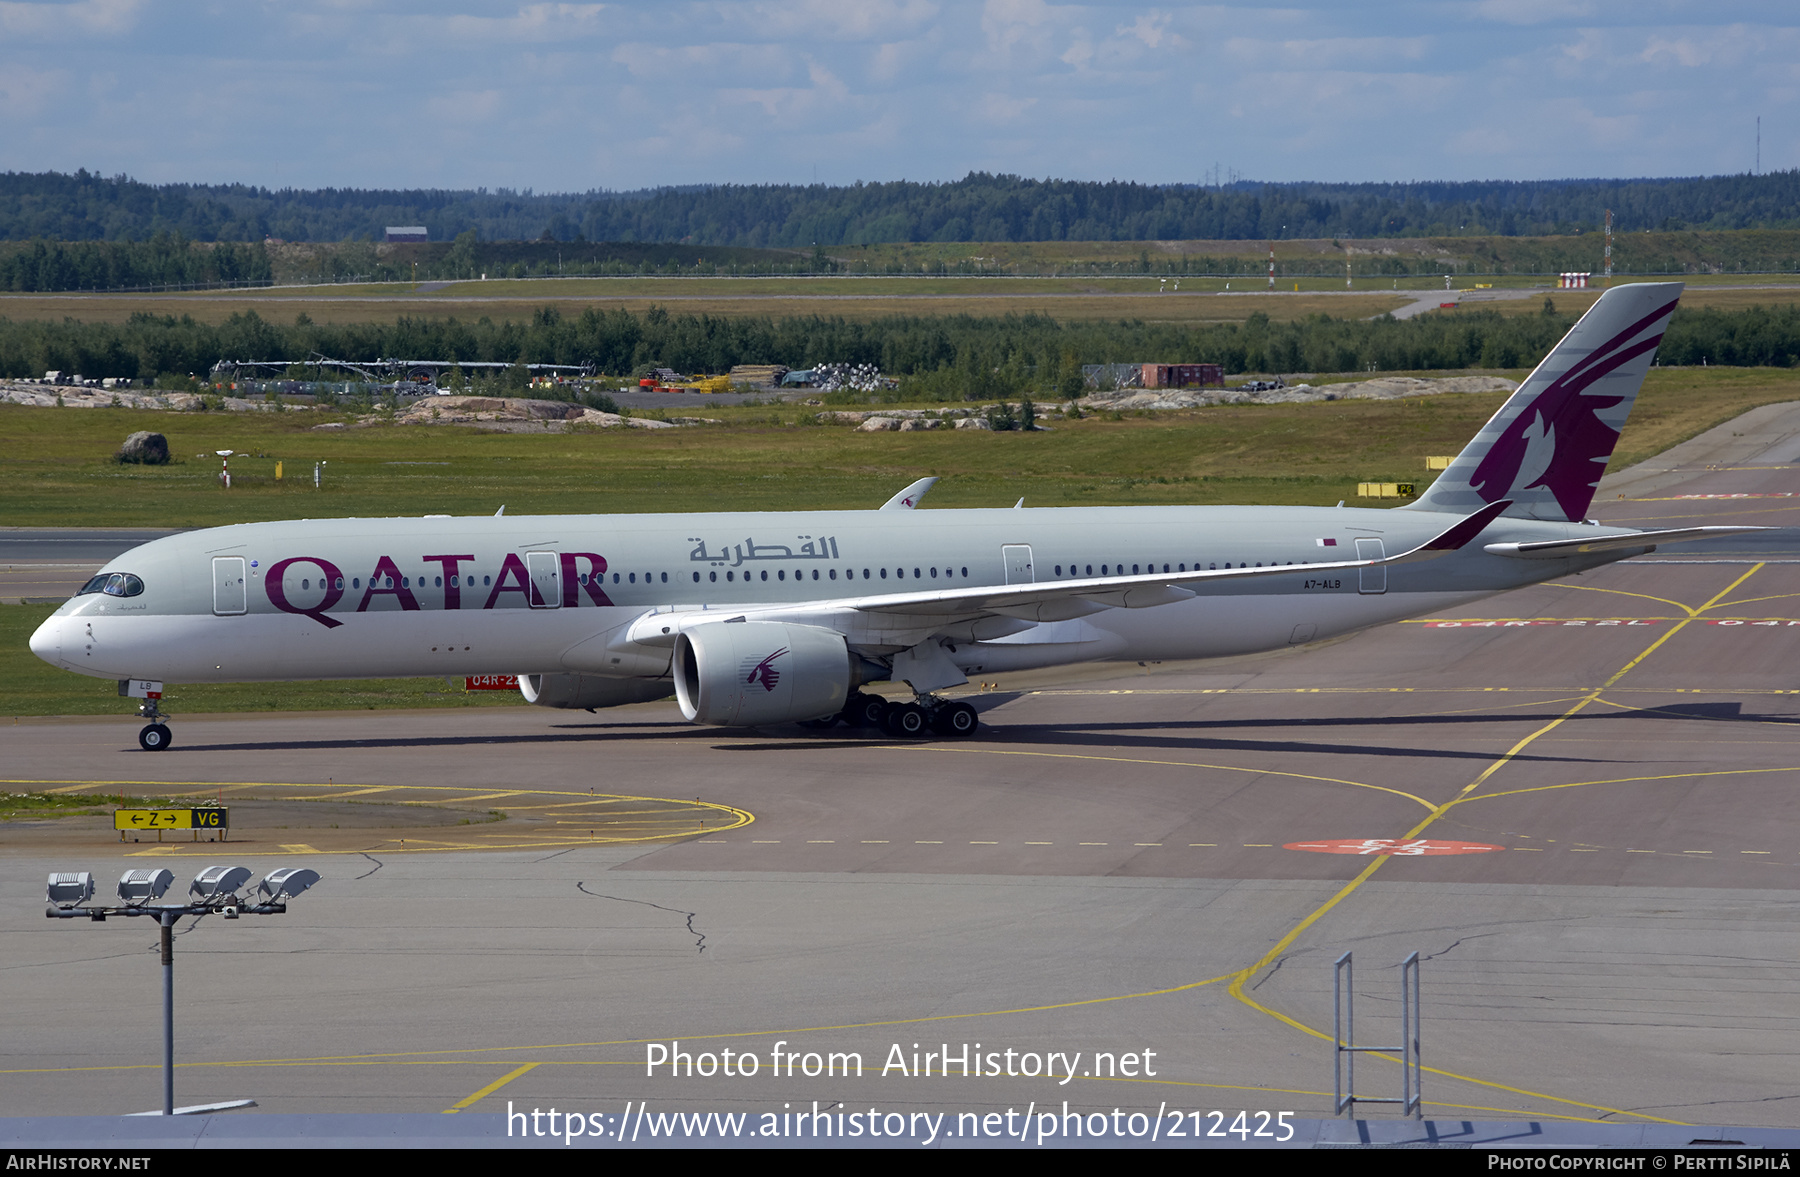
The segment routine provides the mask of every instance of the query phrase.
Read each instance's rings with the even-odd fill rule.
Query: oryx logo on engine
[[[790,648],[783,647],[756,663],[749,671],[744,680],[746,684],[760,683],[766,691],[773,692],[776,688],[780,678],[780,672],[773,667],[774,660],[788,653]]]

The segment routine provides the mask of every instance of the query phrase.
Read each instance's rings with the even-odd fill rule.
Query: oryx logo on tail
[[[1582,519],[1620,431],[1598,415],[1621,404],[1626,396],[1584,395],[1590,386],[1630,361],[1654,351],[1662,338],[1662,331],[1639,338],[1648,329],[1669,317],[1676,304],[1672,300],[1618,333],[1551,382],[1504,430],[1474,471],[1471,483],[1485,501],[1491,502],[1542,486],[1550,491],[1568,518]]]
[[[1421,509],[1466,511],[1477,504],[1513,500],[1508,514],[1544,518],[1583,519],[1682,291],[1679,283],[1619,287],[1608,291],[1552,351],[1415,506]]]
[[[767,656],[750,671],[745,680],[747,684],[760,683],[766,691],[773,692],[779,681],[780,673],[772,664],[774,660],[788,653],[789,649],[784,647]]]

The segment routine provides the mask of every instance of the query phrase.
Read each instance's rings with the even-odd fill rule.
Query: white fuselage
[[[1489,555],[1477,545],[1422,563],[1309,575],[1308,565],[1392,556],[1430,538],[1455,518],[1417,510],[1160,507],[366,519],[245,524],[177,535],[135,548],[106,566],[142,581],[134,597],[92,592],[71,599],[32,637],[32,650],[55,665],[96,677],[197,682],[568,673],[644,679],[668,674],[669,646],[626,640],[625,629],[649,612],[714,615],[781,610],[795,621],[847,599],[1190,569],[1292,566],[1291,574],[1197,586],[1193,598],[1147,608],[1108,608],[1070,620],[1039,622],[995,615],[946,625],[957,665],[970,675],[1102,659],[1202,658],[1283,647],[1438,609],[1618,559],[1626,552],[1526,562]],[[1485,541],[1560,539],[1593,527],[1501,517],[1480,536]],[[874,623],[851,638],[853,648],[876,657],[895,652]]]

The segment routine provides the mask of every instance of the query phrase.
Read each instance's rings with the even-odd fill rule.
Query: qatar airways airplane
[[[119,681],[121,693],[142,697],[142,748],[166,750],[172,739],[158,703],[165,683],[516,674],[530,703],[585,710],[674,696],[687,719],[717,726],[879,724],[897,736],[974,734],[975,709],[937,693],[981,675],[1094,660],[1191,659],[1280,648],[1433,611],[1655,550],[1657,544],[1760,529],[1716,526],[1645,532],[1599,525],[1583,517],[1682,290],[1681,283],[1627,285],[1607,290],[1421,498],[1404,508],[1199,507],[913,510],[933,479],[916,482],[876,511],[388,518],[250,523],[179,534],[136,547],[113,561],[32,635],[31,650],[59,668]],[[906,683],[912,700],[892,702],[857,688],[882,680]]]

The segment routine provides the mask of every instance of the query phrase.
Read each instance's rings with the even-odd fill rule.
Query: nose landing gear
[[[172,736],[166,722],[168,716],[160,710],[159,704],[162,693],[162,683],[137,680],[121,680],[120,685],[120,695],[129,694],[143,699],[138,710],[139,717],[149,721],[139,732],[138,740],[141,748],[149,752],[166,750],[172,742]]]

